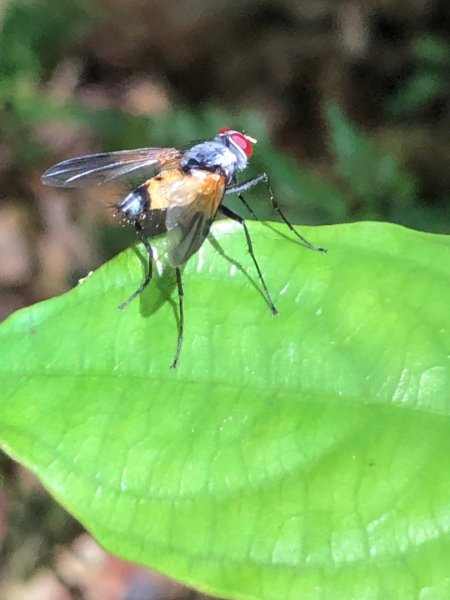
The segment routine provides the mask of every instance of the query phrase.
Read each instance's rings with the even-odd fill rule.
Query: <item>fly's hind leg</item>
[[[153,272],[153,251],[151,246],[144,234],[141,224],[137,221],[135,221],[134,225],[136,233],[139,239],[143,244],[147,252],[148,256],[148,263],[147,272],[145,277],[138,289],[125,301],[119,305],[119,309],[123,310],[125,308],[137,297],[143,292],[150,282],[152,278]]]

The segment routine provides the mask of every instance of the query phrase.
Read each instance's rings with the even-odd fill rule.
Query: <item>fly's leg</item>
[[[244,219],[232,211],[228,208],[222,205],[220,208],[221,212],[227,217],[231,218],[239,223],[243,226],[246,238],[248,249],[255,266],[268,303],[270,308],[273,315],[279,315],[278,311],[275,306],[272,299],[257,261],[253,250],[253,246],[249,232],[246,224]]]
[[[324,253],[328,253],[326,248],[319,247],[311,243],[296,230],[281,210],[275,198],[273,191],[268,175],[265,172],[264,174],[268,189],[271,203],[273,208],[289,228],[306,246],[312,250]]]
[[[270,181],[269,177],[266,172],[243,184],[234,185],[225,192],[230,193],[237,194],[240,199],[255,218],[254,212],[251,209],[246,201],[242,197],[241,193],[247,190],[261,182],[266,182],[270,199],[273,209],[280,217],[288,227],[309,249],[324,253],[328,253],[326,248],[319,247],[311,243],[297,231],[284,214],[276,201]]]
[[[263,173],[248,181],[241,184],[235,184],[227,188],[225,194],[238,194],[244,192],[248,190],[256,185],[261,182],[268,182],[268,177],[266,173]]]
[[[248,211],[255,220],[259,220],[257,216],[251,207],[244,198],[242,194],[241,193],[237,193],[238,197],[240,200],[244,205]]]
[[[183,303],[184,293],[183,289],[181,271],[179,267],[175,268],[176,273],[177,285],[178,289],[179,311],[179,324],[178,339],[177,346],[173,362],[171,368],[175,369],[177,366],[182,346],[183,341],[184,327],[184,310]]]
[[[137,290],[125,301],[119,305],[119,309],[123,310],[125,308],[137,297],[143,292],[150,282],[152,278],[153,272],[153,252],[152,248],[150,244],[146,238],[143,232],[142,227],[138,221],[134,221],[134,225],[136,233],[139,239],[143,244],[148,254],[148,264],[147,273],[143,281]]]

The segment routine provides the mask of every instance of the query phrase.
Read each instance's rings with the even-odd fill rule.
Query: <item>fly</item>
[[[184,296],[181,271],[181,267],[200,248],[207,236],[218,211],[241,224],[244,230],[247,246],[255,267],[268,304],[273,315],[278,314],[253,250],[251,238],[244,218],[238,215],[222,204],[226,194],[236,194],[253,217],[258,218],[241,194],[261,182],[266,183],[272,207],[293,233],[310,249],[322,252],[327,251],[308,242],[290,223],[276,202],[267,173],[263,173],[244,183],[237,183],[237,174],[247,168],[256,140],[245,133],[223,127],[212,140],[200,142],[183,151],[176,148],[146,148],[88,155],[72,158],[59,163],[47,170],[42,177],[42,183],[54,187],[77,188],[102,184],[136,175],[146,176],[146,181],[134,189],[116,206],[117,213],[126,221],[132,224],[148,255],[147,273],[140,286],[118,308],[123,309],[133,300],[140,295],[151,281],[153,273],[153,249],[147,238],[158,233],[162,223],[166,233],[168,262],[175,269],[178,292],[179,316],[179,327],[176,351],[171,367],[176,368],[182,347],[184,330]]]

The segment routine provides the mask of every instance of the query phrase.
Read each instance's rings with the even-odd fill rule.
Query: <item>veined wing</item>
[[[41,179],[44,184],[55,187],[81,187],[93,185],[98,185],[144,171],[148,175],[152,177],[162,171],[176,166],[181,158],[181,152],[174,148],[143,148],[138,149],[88,155],[73,158],[60,162],[49,169],[43,174]]]
[[[200,170],[193,170],[190,175],[185,175],[182,187],[174,189],[172,201],[167,209],[166,216],[168,259],[171,265],[177,267],[186,262],[200,247],[206,238],[224,195],[226,181],[223,175]]]

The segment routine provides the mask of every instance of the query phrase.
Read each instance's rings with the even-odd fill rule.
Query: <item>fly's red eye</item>
[[[230,129],[229,127],[224,127],[219,130],[219,134],[223,134],[231,130]]]
[[[252,144],[248,138],[244,135],[238,132],[237,132],[230,135],[234,143],[238,145],[245,152],[246,156],[250,158],[252,155],[253,147],[252,149]]]

